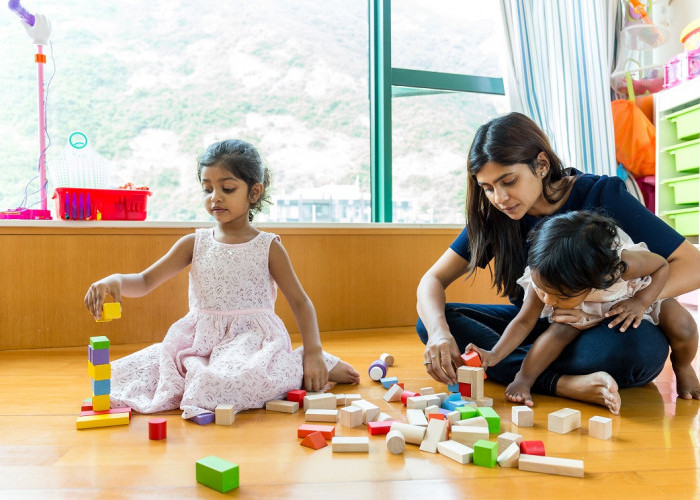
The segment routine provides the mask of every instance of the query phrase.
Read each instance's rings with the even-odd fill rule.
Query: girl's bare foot
[[[601,405],[606,407],[614,414],[618,414],[621,406],[621,399],[618,390],[618,386],[612,376],[605,372],[601,371],[585,375],[564,375],[558,380],[556,391],[556,395],[582,401]]]
[[[700,399],[700,383],[694,370],[690,363],[684,364],[680,366],[674,363],[672,366],[676,377],[676,381],[678,397],[685,399]]]
[[[530,392],[531,384],[524,382],[516,375],[515,379],[507,387],[505,392],[507,400],[515,403],[519,403],[531,407],[534,405]]]
[[[358,384],[360,381],[360,376],[351,365],[341,360],[340,359],[333,369],[330,370],[329,375],[329,381],[338,383],[349,384]]]

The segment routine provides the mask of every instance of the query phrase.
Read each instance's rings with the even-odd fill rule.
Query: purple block
[[[378,381],[382,378],[386,377],[386,375],[388,368],[387,364],[383,361],[379,360],[374,360],[370,365],[368,371],[369,376],[373,380]]]
[[[105,349],[93,349],[92,346],[88,346],[88,357],[90,362],[94,365],[101,365],[109,363],[109,348]]]
[[[214,422],[215,418],[215,413],[203,413],[190,418],[189,420],[196,423],[200,425],[206,425]]]

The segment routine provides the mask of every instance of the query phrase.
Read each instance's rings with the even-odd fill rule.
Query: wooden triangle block
[[[317,431],[309,434],[302,440],[300,444],[316,450],[327,446],[327,442],[322,433]]]

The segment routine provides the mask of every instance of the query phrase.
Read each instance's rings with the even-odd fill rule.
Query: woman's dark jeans
[[[555,395],[558,380],[563,375],[581,375],[601,371],[609,373],[615,380],[620,388],[642,386],[652,381],[662,370],[669,353],[669,342],[658,327],[645,320],[638,328],[621,332],[616,328],[608,328],[608,320],[594,327],[583,331],[537,379],[532,388],[533,392]],[[495,305],[448,303],[445,310],[447,322],[461,352],[470,342],[482,348],[492,349],[509,323],[516,315],[519,310],[515,305]],[[498,364],[487,369],[489,378],[506,385],[512,382],[533,342],[550,325],[546,319],[540,319],[527,339],[515,350]],[[428,339],[427,331],[419,318],[416,329],[421,340],[425,345]]]

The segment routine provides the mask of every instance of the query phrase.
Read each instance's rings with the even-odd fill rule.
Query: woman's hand
[[[315,392],[323,390],[328,381],[328,370],[324,361],[322,353],[314,354],[306,353],[305,351],[303,359],[303,378],[304,388],[308,391]]]
[[[121,302],[121,280],[110,276],[94,283],[89,288],[84,299],[84,304],[96,320],[100,319],[102,314],[102,306],[105,301],[106,294],[111,295],[116,302]]]
[[[481,367],[485,370],[489,367],[498,364],[501,360],[496,355],[493,351],[483,349],[479,347],[472,343],[469,343],[465,349],[465,354],[472,351],[477,352],[481,360]]]
[[[610,329],[621,323],[623,325],[619,327],[620,332],[624,332],[630,325],[634,328],[636,328],[641,324],[646,308],[640,300],[634,297],[632,297],[618,303],[610,310],[606,313],[606,317],[617,316],[608,325]]]
[[[456,367],[462,364],[459,349],[453,336],[449,332],[441,334],[437,333],[430,336],[425,348],[424,357],[424,363],[428,374],[436,380],[449,385],[457,383]]]

